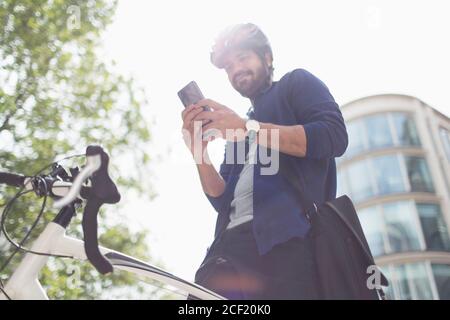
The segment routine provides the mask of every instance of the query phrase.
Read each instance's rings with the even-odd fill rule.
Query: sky
[[[131,194],[123,195],[124,205],[123,212],[127,223],[134,228],[150,230],[148,244],[154,257],[165,264],[166,270],[191,281],[213,238],[216,214],[203,193],[195,165],[182,139],[181,132],[182,123],[181,114],[183,108],[176,93],[191,80],[195,80],[205,96],[230,107],[243,117],[251,103],[232,89],[224,71],[216,69],[209,61],[209,53],[215,37],[224,27],[235,23],[254,22],[269,36],[274,54],[275,79],[296,68],[304,68],[316,75],[326,84],[340,106],[363,96],[384,93],[395,93],[413,95],[450,117],[450,18],[450,2],[446,0],[412,1],[375,1],[371,0],[309,1],[234,1],[170,1],[121,0],[114,21],[103,36],[105,57],[116,61],[118,70],[125,75],[131,76],[146,90],[149,103],[144,115],[152,125],[152,150],[148,150],[157,160],[150,164],[153,175],[150,179],[158,196],[152,201]],[[222,160],[224,140],[217,140],[209,144],[209,152],[216,169]]]

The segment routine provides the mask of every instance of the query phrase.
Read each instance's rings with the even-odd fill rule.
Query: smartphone
[[[188,107],[190,105],[194,104],[203,99],[204,99],[204,97],[200,89],[195,81],[191,81],[184,87],[178,92],[178,95],[184,106],[184,107]]]
[[[199,87],[195,81],[191,81],[184,87],[179,91],[178,90],[178,95],[185,108],[200,101],[200,100],[204,99],[204,97]],[[209,137],[209,136],[213,134],[213,132],[207,132],[203,134],[203,138],[205,139]],[[211,111],[211,109],[207,106],[203,106],[202,108],[206,111]],[[202,125],[202,127],[206,125],[212,121],[208,121]]]
[[[203,99],[204,99],[204,97],[199,87],[195,81],[191,81],[177,93],[185,108],[186,107],[187,107],[198,102]],[[206,110],[210,111],[210,107],[204,106],[204,110]]]

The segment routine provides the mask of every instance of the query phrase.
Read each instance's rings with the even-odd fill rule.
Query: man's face
[[[244,50],[235,50],[227,54],[225,61],[225,71],[226,71],[230,82],[235,90],[236,90],[244,97],[252,98],[265,83],[266,79],[269,75],[269,70],[267,66],[253,50]]]

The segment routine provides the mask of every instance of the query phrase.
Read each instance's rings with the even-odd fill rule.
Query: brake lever
[[[69,204],[77,198],[81,189],[83,182],[88,178],[96,171],[100,168],[102,164],[102,160],[100,154],[96,154],[88,155],[86,150],[86,165],[78,174],[73,182],[72,187],[66,196],[54,202],[54,208],[61,208]]]
[[[83,182],[90,177],[91,183],[90,192],[88,193],[86,205],[83,212],[82,225],[84,237],[84,246],[87,258],[91,263],[102,275],[114,271],[111,263],[101,254],[98,244],[98,224],[97,217],[101,206],[105,203],[113,204],[120,201],[120,195],[116,186],[108,174],[109,157],[105,151],[99,146],[88,146],[86,150],[86,165],[76,176],[69,192],[61,199],[55,201],[54,206],[59,208],[68,205],[77,198],[81,190]]]
[[[97,171],[95,171],[91,178],[91,191],[87,200],[83,215],[82,224],[85,242],[84,243],[86,254],[89,260],[92,264],[102,275],[113,271],[112,265],[100,252],[98,244],[98,223],[97,219],[100,207],[105,203],[116,203],[120,201],[120,195],[116,186],[110,177],[108,173],[109,156],[106,153],[100,146],[89,146],[86,151],[87,157],[95,156],[96,157],[100,157],[101,164]]]

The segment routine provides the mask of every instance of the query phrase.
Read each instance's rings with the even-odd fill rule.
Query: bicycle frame
[[[123,270],[155,280],[165,283],[201,299],[220,300],[225,298],[209,290],[198,285],[175,276],[157,267],[134,258],[104,247],[100,247],[100,250],[115,268]],[[12,275],[4,288],[10,299],[39,300],[47,300],[48,296],[38,280],[38,275],[40,271],[47,263],[49,256],[26,253],[22,261]],[[34,242],[31,248],[32,251],[65,256],[70,256],[76,259],[83,260],[87,260],[83,241],[70,237],[66,236],[65,231],[65,227],[57,222],[53,221],[48,224],[44,230]],[[0,292],[0,300],[8,298]]]
[[[31,179],[15,174],[5,174],[2,183],[16,187],[20,187],[57,198],[53,206],[61,209],[53,221],[49,223],[32,245],[31,250],[27,252],[17,268],[13,273],[3,290],[6,294],[0,291],[0,300],[9,298],[14,299],[49,299],[38,279],[39,272],[46,264],[50,255],[69,257],[90,262],[100,273],[105,274],[113,271],[113,267],[168,284],[183,291],[188,295],[203,299],[225,299],[225,298],[203,287],[175,276],[157,267],[121,253],[98,245],[97,224],[97,216],[101,205],[105,203],[113,204],[120,201],[120,194],[108,173],[109,155],[99,146],[87,146],[86,151],[86,164],[81,171],[74,170],[76,179],[67,181],[67,173],[62,175],[64,179],[58,175],[65,171],[60,165],[54,166],[51,174],[41,178],[45,187],[42,192],[39,183],[35,185]],[[83,198],[87,201],[84,209],[82,226],[86,243],[80,240],[66,236],[66,230],[76,212],[74,207],[81,202]],[[83,181],[90,177],[91,185],[86,193],[83,193]],[[95,172],[95,176],[90,176]]]

